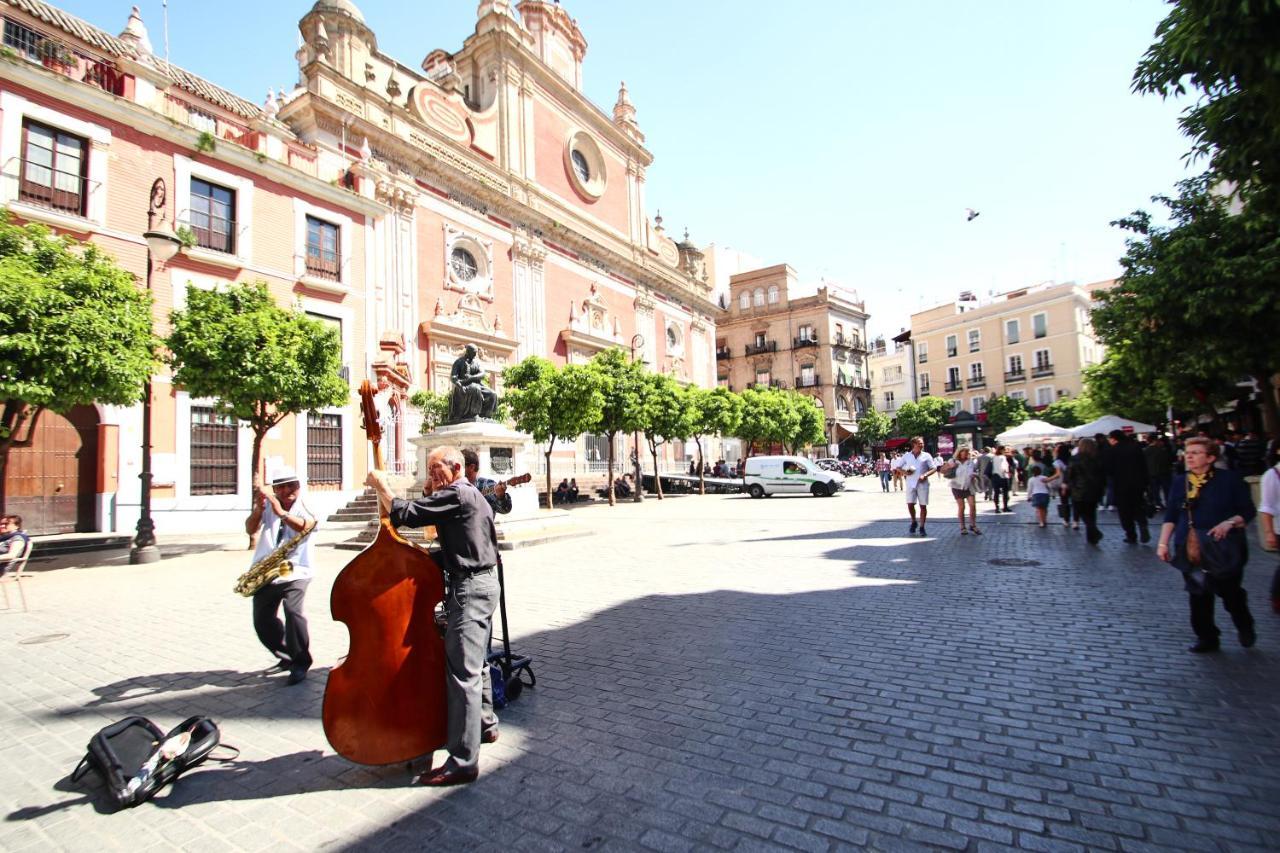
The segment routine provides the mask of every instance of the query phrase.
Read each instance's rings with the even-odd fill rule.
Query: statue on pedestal
[[[473,420],[492,418],[496,410],[498,399],[496,392],[485,386],[483,370],[476,359],[477,351],[475,345],[469,344],[465,347],[464,354],[454,361],[451,372],[451,384],[452,388],[447,425]]]

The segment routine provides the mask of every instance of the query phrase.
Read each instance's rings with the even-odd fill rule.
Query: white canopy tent
[[[1090,437],[1100,433],[1105,435],[1114,430],[1118,429],[1135,434],[1157,432],[1156,426],[1135,421],[1112,415],[1106,415],[1094,421],[1071,429],[1072,435],[1077,438]]]
[[[1044,421],[1031,419],[996,436],[996,441],[1002,444],[1019,444],[1061,441],[1069,440],[1073,438],[1071,431],[1055,426]]]

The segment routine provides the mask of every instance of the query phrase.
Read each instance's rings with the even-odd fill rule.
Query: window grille
[[[238,429],[234,418],[217,413],[212,407],[191,407],[191,495],[206,495],[237,494],[238,457]]]
[[[342,431],[341,416],[336,414],[323,414],[309,413],[307,424],[307,485],[342,485]]]

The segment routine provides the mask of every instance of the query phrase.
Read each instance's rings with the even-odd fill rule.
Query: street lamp
[[[639,430],[633,432],[634,454],[634,469],[635,487],[632,501],[638,503],[643,501],[643,491],[640,466],[640,447]],[[633,335],[630,342],[632,363],[636,361],[636,350],[644,344],[644,337],[638,333]],[[659,485],[655,481],[655,488]]]
[[[151,486],[152,482],[151,459],[151,383],[149,375],[144,384],[143,395],[142,455],[140,513],[130,558],[130,564],[150,563],[160,560],[160,553],[157,547],[151,515]],[[165,263],[177,253],[182,244],[179,237],[161,221],[157,228],[154,220],[166,206],[166,186],[162,178],[157,178],[151,187],[148,214],[148,229],[143,235],[147,244],[146,286],[149,297],[152,291],[152,275],[154,262]]]

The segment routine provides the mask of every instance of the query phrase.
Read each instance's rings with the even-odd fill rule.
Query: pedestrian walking
[[[1046,476],[1045,469],[1042,463],[1035,463],[1030,468],[1027,486],[1028,499],[1034,508],[1037,520],[1040,528],[1045,528],[1047,524],[1047,512],[1051,497],[1050,483],[1056,481],[1059,475],[1056,470],[1051,476]]]
[[[1270,551],[1276,551],[1280,543],[1280,467],[1280,462],[1273,451],[1271,460],[1272,466],[1265,471],[1261,479],[1262,493],[1262,503],[1259,509],[1264,522],[1263,534],[1265,547]],[[1280,567],[1276,568],[1269,591],[1273,612],[1280,614]]]
[[[941,471],[943,475],[948,477],[952,494],[956,501],[960,533],[965,536],[970,532],[976,535],[982,535],[976,523],[976,500],[974,492],[974,480],[977,476],[977,464],[971,457],[971,450],[967,447],[961,447],[956,453],[953,459],[943,464]],[[966,529],[965,516],[966,502],[969,510],[969,524]]]
[[[992,498],[996,505],[995,509],[996,513],[1009,511],[1008,505],[1010,493],[1012,463],[1008,451],[1002,446],[997,446],[991,462],[991,482]]]
[[[1086,530],[1086,542],[1095,546],[1103,536],[1097,525],[1098,502],[1102,499],[1105,488],[1105,476],[1099,456],[1097,443],[1092,439],[1080,439],[1076,453],[1068,469],[1068,483],[1076,517],[1084,522]]]
[[[918,529],[921,536],[926,536],[927,508],[929,496],[929,486],[928,479],[938,468],[931,454],[924,450],[924,442],[922,437],[916,436],[911,441],[911,451],[900,456],[895,466],[905,477],[906,502],[911,519],[910,533],[915,534]],[[919,520],[917,524],[917,505],[919,509]]]
[[[1220,632],[1214,620],[1214,598],[1219,598],[1232,618],[1241,645],[1247,649],[1256,643],[1256,631],[1242,583],[1247,554],[1244,528],[1256,513],[1247,485],[1237,471],[1214,467],[1220,452],[1213,440],[1198,437],[1187,440],[1185,455],[1187,472],[1173,481],[1157,548],[1157,557],[1178,567],[1183,574],[1188,595],[1191,626],[1198,640],[1187,649],[1194,653],[1214,652],[1220,648]]]
[[[891,465],[887,456],[885,453],[881,453],[875,464],[875,469],[880,479],[882,487],[882,491],[885,493],[890,493],[890,483],[892,474]]]
[[[976,495],[979,490],[983,493],[984,500],[991,501],[991,490],[992,447],[988,447],[976,460],[976,472],[972,487]]]
[[[1147,465],[1142,451],[1133,439],[1118,428],[1110,433],[1108,439],[1110,447],[1105,459],[1105,468],[1114,490],[1114,501],[1124,533],[1124,541],[1129,544],[1150,541],[1145,501],[1147,492]]]

